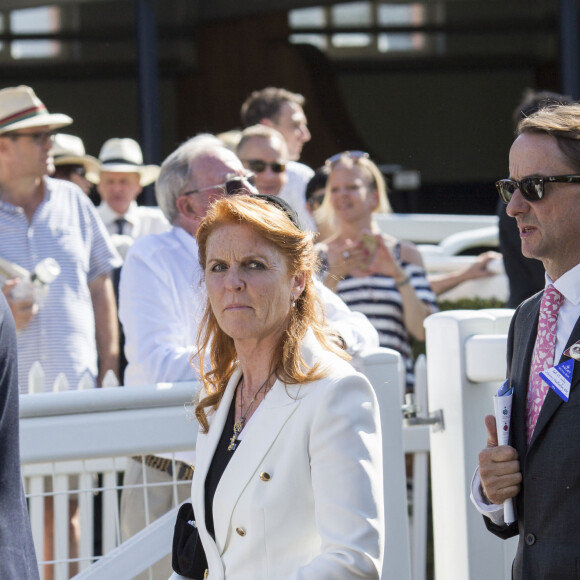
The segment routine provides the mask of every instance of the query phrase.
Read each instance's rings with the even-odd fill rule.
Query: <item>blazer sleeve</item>
[[[321,553],[311,561],[288,576],[286,580],[326,579],[346,580],[358,578],[379,579],[382,567],[384,543],[382,460],[382,443],[378,404],[372,387],[363,375],[355,374],[334,382],[325,394],[325,400],[318,403],[313,417],[309,445],[312,484],[314,497],[316,526],[321,539]]]
[[[501,539],[509,539],[519,534],[519,525],[517,520],[511,524],[505,524],[501,525],[494,523],[489,517],[483,516],[486,529]],[[519,306],[515,311],[511,321],[508,333],[506,361],[507,367],[506,378],[511,379],[511,370],[514,347],[514,342],[515,322],[520,310]]]

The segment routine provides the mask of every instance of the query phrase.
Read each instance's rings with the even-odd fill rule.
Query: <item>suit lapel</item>
[[[196,520],[202,523],[200,527],[205,531],[205,522],[206,520],[204,494],[205,482],[210,465],[218,442],[221,436],[228,414],[232,399],[241,375],[241,370],[237,369],[233,374],[227,386],[216,413],[208,417],[210,427],[207,434],[198,434],[194,483],[191,495],[195,496],[194,504],[196,505]],[[207,438],[205,442],[200,446],[199,437]]]
[[[214,518],[216,541],[220,555],[224,550],[231,518],[239,498],[270,448],[279,435],[287,421],[297,408],[300,402],[292,391],[299,392],[295,387],[288,387],[292,394],[290,397],[286,391],[286,386],[278,380],[261,403],[259,421],[251,425],[246,436],[242,430],[241,443],[223,474],[214,497]]]
[[[547,424],[552,416],[564,401],[556,393],[553,389],[549,388],[544,402],[541,409],[530,443],[531,448],[536,439]],[[565,350],[580,339],[580,317],[576,323],[566,345]],[[580,370],[575,362],[571,385],[571,392],[575,389],[580,381]],[[559,364],[569,359],[570,357],[562,355],[560,359]]]

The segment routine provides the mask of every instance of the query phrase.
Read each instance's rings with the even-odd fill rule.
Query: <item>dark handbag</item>
[[[175,525],[174,532],[172,550],[172,567],[175,572],[187,578],[198,580],[203,580],[206,576],[208,566],[204,549],[199,536],[198,530],[195,523],[195,518],[192,505],[191,503],[185,503],[179,509]]]

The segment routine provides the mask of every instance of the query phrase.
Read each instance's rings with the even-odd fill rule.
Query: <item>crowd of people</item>
[[[311,139],[302,96],[273,86],[254,92],[241,106],[242,129],[219,135],[200,134],[184,142],[159,165],[145,165],[139,144],[131,138],[111,138],[104,143],[97,158],[86,154],[82,138],[61,131],[73,123],[67,115],[50,113],[29,86],[0,89],[0,282],[2,286],[1,337],[12,332],[6,318],[10,309],[17,335],[18,389],[24,395],[32,363],[41,362],[48,392],[61,372],[74,390],[82,379],[98,387],[111,370],[125,387],[198,379],[203,384],[195,405],[200,428],[196,449],[175,454],[128,457],[121,503],[121,534],[126,540],[174,507],[173,478],[194,483],[178,488],[179,503],[191,496],[205,563],[211,578],[287,578],[300,571],[304,578],[380,578],[384,536],[381,438],[376,399],[368,381],[347,362],[353,354],[381,345],[399,351],[406,368],[406,390],[413,391],[412,340],[424,341],[424,319],[437,310],[437,295],[465,280],[494,275],[486,267],[498,254],[485,252],[472,266],[435,278],[427,275],[417,247],[378,230],[373,214],[391,211],[385,179],[367,152],[340,151],[315,170],[299,162],[303,146]],[[521,482],[513,453],[492,457],[501,464],[508,491],[497,484],[498,469],[483,455],[478,500],[495,533],[509,535],[498,513],[487,507],[519,492]],[[540,206],[544,184],[528,186],[524,160],[517,158],[510,175],[522,179],[499,187],[510,216],[517,219],[523,241],[538,233],[537,221],[518,217]],[[519,141],[554,139],[550,130],[523,122]],[[12,361],[1,400],[15,393],[14,347],[0,351]],[[143,187],[155,183],[158,207],[143,207],[135,202]],[[565,272],[554,268],[554,257],[526,247],[531,258],[541,258],[552,281]],[[173,569],[170,556],[154,565],[153,578],[167,578]],[[48,283],[37,272],[46,259],[57,263],[56,272]],[[29,567],[18,578],[36,578],[31,557]],[[557,173],[575,174],[572,161]],[[514,209],[521,192],[524,208]],[[190,577],[178,569],[173,578]]]

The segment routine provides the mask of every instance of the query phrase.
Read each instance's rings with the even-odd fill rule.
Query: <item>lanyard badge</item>
[[[570,359],[562,363],[539,373],[541,378],[554,390],[556,394],[566,402],[569,400],[570,390],[574,364],[574,360]]]

